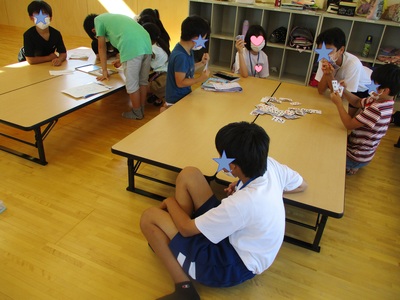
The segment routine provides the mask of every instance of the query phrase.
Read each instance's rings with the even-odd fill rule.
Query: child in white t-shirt
[[[151,71],[149,77],[149,86],[148,93],[151,95],[147,98],[147,102],[152,103],[157,106],[163,105],[163,100],[165,97],[165,92],[167,72],[169,55],[170,55],[170,51],[164,40],[161,37],[161,32],[157,25],[153,23],[148,22],[141,25],[146,29],[149,34],[151,39],[152,45],[152,56],[150,66],[151,64]]]
[[[249,27],[249,28],[244,38],[240,36],[237,37],[235,45],[237,52],[235,57],[235,61],[233,67],[233,72],[238,73],[243,77],[247,78],[246,77],[250,76],[254,77],[265,78],[269,76],[269,66],[267,54],[264,52],[266,47],[266,39],[267,35],[262,26],[258,25],[253,25]]]
[[[154,251],[164,264],[175,283],[175,293],[159,299],[201,299],[190,280],[195,280],[207,286],[220,287],[227,287],[239,284],[260,274],[272,264],[283,242],[285,225],[285,212],[282,196],[283,192],[301,192],[308,186],[298,173],[268,157],[269,138],[264,129],[253,123],[242,122],[225,125],[216,135],[216,148],[222,158],[213,159],[219,163],[219,170],[228,171],[239,180],[231,184],[225,190],[228,196],[221,201],[217,199],[203,174],[196,167],[187,167],[177,176],[175,196],[165,199],[159,207],[152,207],[143,213],[140,223],[142,231]]]

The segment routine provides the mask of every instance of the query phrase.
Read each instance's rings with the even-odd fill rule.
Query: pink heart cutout
[[[253,35],[253,37],[252,35],[250,39],[251,43],[252,43],[256,46],[260,45],[264,40],[264,37],[260,35],[260,36],[257,37]]]
[[[259,73],[259,71],[260,73],[263,68],[262,65],[255,65],[255,71]]]

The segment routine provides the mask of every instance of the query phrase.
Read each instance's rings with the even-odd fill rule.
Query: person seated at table
[[[91,43],[91,47],[93,51],[96,55],[96,58],[99,59],[98,48],[98,41],[93,29],[92,27],[91,29],[90,19],[92,18],[85,18],[83,25],[85,31],[92,41]],[[107,43],[106,41],[107,53],[107,58],[109,58],[114,57],[119,58],[119,51],[108,41]],[[95,16],[93,17],[98,16],[93,14],[93,15]]]
[[[343,106],[343,102],[338,92],[331,93],[331,98],[333,102],[337,107],[342,122],[347,129],[352,131],[348,137],[347,148],[346,171],[348,175],[356,174],[359,169],[369,164],[373,158],[381,140],[386,133],[392,118],[394,103],[394,96],[400,92],[400,67],[392,64],[385,64],[377,67],[371,74],[371,80],[378,86],[376,92],[371,92],[371,96],[362,99],[346,90],[343,95],[355,108],[360,109],[360,113],[353,117],[347,112]]]
[[[112,64],[117,68],[122,65],[126,79],[126,89],[131,102],[131,111],[121,113],[124,118],[139,120],[144,119],[144,110],[146,101],[148,80],[152,52],[150,36],[144,28],[133,19],[125,15],[119,14],[104,13],[100,15],[92,14],[87,16],[85,21],[89,24],[88,28],[92,28],[97,38],[99,47],[99,54],[102,70],[102,75],[96,78],[100,81],[107,80],[109,76],[107,69],[107,50],[106,41],[109,40],[119,51],[120,57]]]
[[[182,22],[181,29],[181,35],[180,42],[177,43],[170,56],[168,65],[166,91],[166,101],[161,111],[176,103],[191,92],[191,86],[197,83],[202,83],[209,77],[210,73],[207,67],[209,59],[209,53],[204,53],[200,61],[195,63],[193,51],[199,50],[205,47],[206,38],[210,31],[209,23],[204,19],[198,16],[189,16]],[[194,78],[195,70],[205,67],[198,77]]]
[[[263,78],[269,77],[269,68],[268,57],[265,52],[266,44],[266,33],[262,26],[258,25],[253,25],[249,27],[247,32],[244,38],[239,36],[236,40],[235,45],[237,52],[235,57],[235,61],[233,65],[233,69],[234,73],[239,73],[243,77],[247,78],[249,76]]]
[[[170,37],[163,24],[160,18],[159,10],[155,9],[147,8],[142,11],[138,17],[138,22],[142,25],[145,23],[150,22],[156,24],[160,30],[160,38],[164,41],[168,48],[169,50],[170,48]]]
[[[329,53],[330,61],[324,59],[320,59],[315,79],[318,83],[318,92],[322,95],[328,88],[333,92],[332,84],[332,80],[345,81],[347,90],[351,92],[361,99],[369,96],[367,87],[371,82],[370,77],[372,70],[362,65],[361,61],[354,55],[345,51],[346,41],[345,33],[339,28],[335,27],[326,30],[320,33],[316,40],[317,48],[321,48],[324,42],[327,49],[332,49],[332,52]],[[349,114],[354,117],[358,109],[349,104]]]
[[[305,191],[307,184],[297,172],[268,156],[270,139],[264,129],[255,123],[238,122],[228,124],[220,129],[216,135],[215,142],[216,148],[221,158],[215,159],[219,164],[218,170],[228,171],[240,180],[231,183],[225,190],[227,197],[219,201],[201,171],[194,167],[186,167],[179,174],[176,180],[175,196],[167,198],[157,207],[148,208],[142,215],[140,222],[141,229],[151,248],[161,260],[175,283],[175,293],[158,299],[200,299],[191,279],[211,287],[230,287],[250,279],[266,270],[273,262],[283,242],[285,227],[285,212],[282,194]]]
[[[149,86],[148,93],[151,95],[147,98],[147,102],[152,103],[156,106],[159,106],[163,104],[163,100],[165,96],[165,89],[166,83],[168,62],[170,51],[168,47],[163,39],[161,39],[161,32],[157,25],[153,23],[145,23],[141,25],[146,29],[149,34],[151,39],[153,52],[151,62],[151,71],[149,77]]]
[[[23,35],[24,46],[21,49],[18,55],[18,61],[26,61],[30,64],[37,64],[47,62],[52,62],[52,65],[59,66],[67,59],[67,52],[60,32],[49,25],[52,20],[52,9],[50,5],[44,1],[33,1],[28,5],[27,9],[30,19],[35,25],[28,29]]]

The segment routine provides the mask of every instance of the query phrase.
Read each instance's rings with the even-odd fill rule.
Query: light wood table
[[[254,106],[262,97],[272,95],[279,85],[278,81],[253,78],[246,79],[240,79],[239,83],[243,87],[243,91],[239,93],[230,93],[205,91],[199,88],[122,140],[112,147],[112,152],[128,158],[128,190],[158,199],[165,198],[158,195],[151,194],[135,186],[135,176],[141,176],[138,170],[141,163],[145,163],[173,171],[178,172],[187,166],[198,166],[205,176],[210,178],[214,176],[217,170],[218,166],[212,158],[220,157],[215,148],[215,135],[220,128],[231,122],[244,121],[252,122],[255,118],[250,113]],[[145,178],[159,182],[156,178]]]
[[[76,99],[61,92],[62,90],[78,86],[96,81],[96,77],[76,70],[73,74],[58,76],[28,85],[0,95],[0,123],[24,131],[34,131],[35,142],[33,143],[0,132],[0,135],[37,148],[38,152],[38,157],[33,157],[10,148],[0,145],[1,150],[17,155],[43,165],[47,164],[44,148],[43,141],[61,117],[92,103],[123,88],[125,85],[123,74],[114,74],[106,84],[112,88],[106,92],[94,95],[85,99]]]
[[[76,67],[88,64],[94,64],[96,61],[96,57],[94,53],[91,49],[85,47],[68,50],[67,54],[67,60],[60,66],[52,66],[50,62],[34,65],[30,65],[26,62],[17,63],[5,66],[0,68],[0,80],[2,84],[0,86],[0,95],[25,87],[33,85],[37,83],[53,79],[58,76],[51,76],[49,72],[51,70],[75,70]],[[80,54],[85,55],[89,58],[85,60],[72,59],[68,59],[74,54]]]
[[[309,186],[305,192],[285,195],[284,202],[318,214],[318,219],[315,226],[316,234],[314,242],[310,244],[299,242],[303,246],[319,251],[319,244],[328,216],[342,218],[344,211],[345,173],[347,132],[341,121],[335,105],[325,96],[319,95],[315,88],[286,83],[282,83],[274,95],[276,97],[290,98],[295,102],[301,103],[298,107],[321,110],[323,114],[308,114],[295,120],[287,120],[282,124],[273,121],[271,115],[259,115],[255,122],[266,130],[271,139],[269,155],[284,164],[299,172],[307,182]],[[288,102],[275,105],[280,109],[285,109],[290,106]]]

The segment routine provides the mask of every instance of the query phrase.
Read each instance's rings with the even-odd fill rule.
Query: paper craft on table
[[[91,83],[63,90],[61,92],[69,95],[77,99],[81,99],[81,98],[85,99],[97,94],[110,90],[112,87],[104,85],[100,83],[95,82]]]
[[[227,80],[221,78],[211,77],[201,85],[204,90],[210,91],[223,92],[240,92],[242,91],[242,87],[236,82],[230,82]]]
[[[87,60],[89,57],[87,55],[83,54],[73,53],[75,54],[71,54],[69,58],[70,59],[83,60]]]
[[[53,76],[65,75],[69,75],[74,73],[74,71],[72,70],[49,70],[49,74]]]

